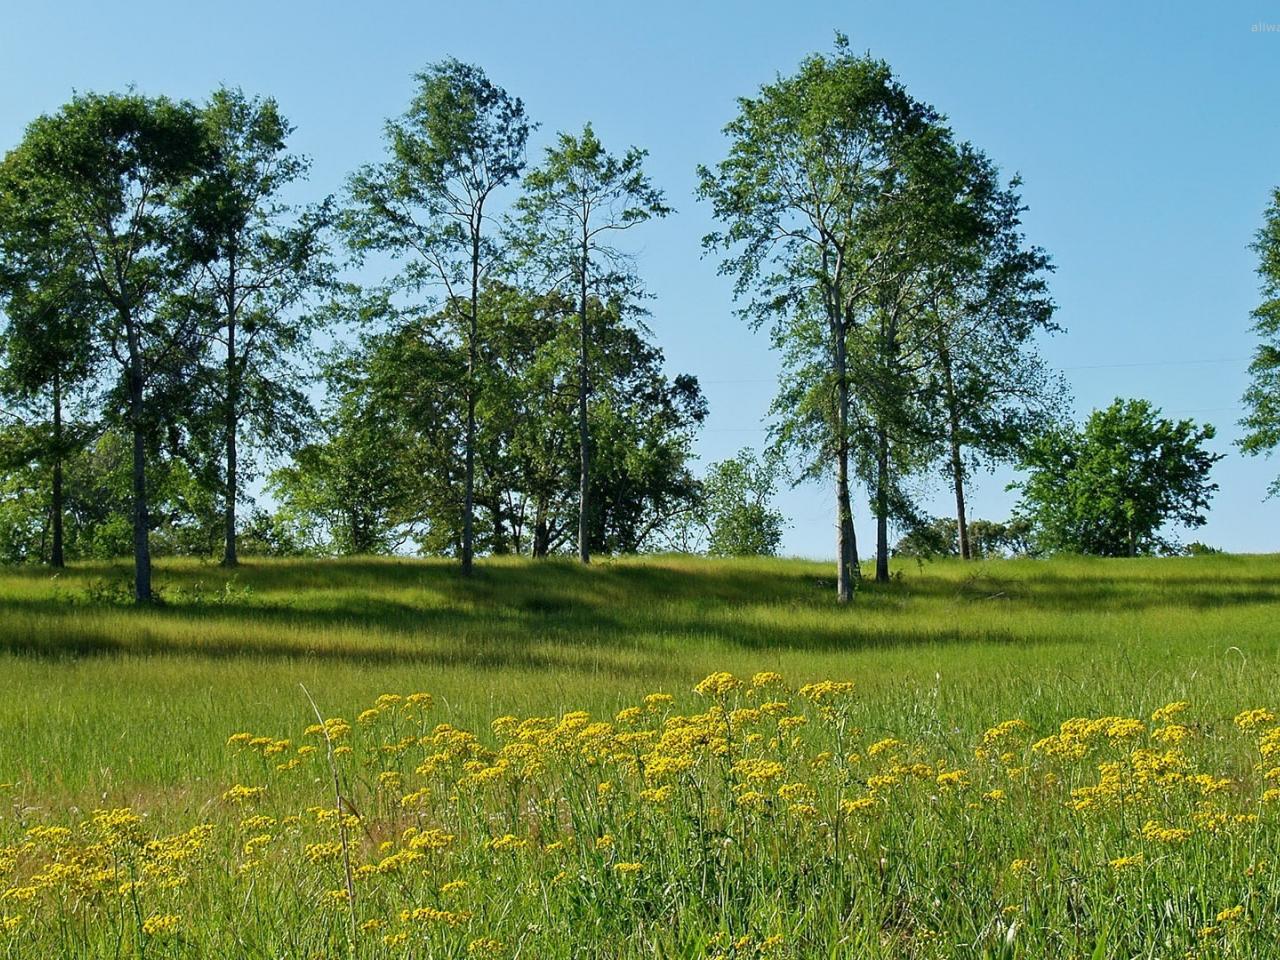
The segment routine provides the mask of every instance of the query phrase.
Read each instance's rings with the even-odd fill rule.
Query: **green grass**
[[[191,770],[216,783],[225,776],[225,735],[246,726],[284,736],[310,711],[299,683],[329,712],[350,711],[388,690],[430,689],[451,719],[468,724],[501,714],[574,709],[609,711],[651,690],[684,691],[712,670],[776,670],[795,680],[850,677],[885,709],[886,729],[925,697],[942,718],[959,723],[1016,713],[1031,719],[1143,709],[1184,696],[1232,704],[1269,695],[1280,665],[1280,556],[902,564],[891,585],[864,584],[848,608],[836,607],[830,566],[794,560],[724,561],[670,557],[602,561],[585,570],[569,562],[488,561],[468,583],[449,562],[408,560],[251,561],[232,575],[212,564],[166,560],[156,573],[166,604],[148,611],[101,599],[129,575],[126,565],[78,565],[56,576],[36,567],[0,569],[0,729],[0,781],[26,781],[35,797],[59,803],[88,796],[122,802],[189,783]]]
[[[0,956],[334,958],[671,956],[744,960],[856,957],[1261,957],[1280,934],[1280,872],[1280,835],[1268,780],[1254,730],[1237,730],[1236,713],[1280,701],[1280,556],[1214,558],[905,563],[890,585],[863,584],[852,604],[838,608],[829,566],[793,560],[725,561],[664,557],[602,561],[585,570],[570,562],[485,561],[468,582],[447,562],[402,560],[252,561],[232,575],[210,564],[164,561],[156,572],[165,603],[141,610],[118,601],[127,567],[83,564],[56,576],[32,567],[0,572]],[[495,787],[465,788],[465,757],[492,764],[504,744],[489,722],[503,715],[554,717],[579,709],[605,720],[657,690],[710,737],[727,737],[728,753],[692,747],[697,764],[660,811],[640,801],[649,773],[624,759],[544,744],[545,768],[523,781],[504,772]],[[447,853],[362,883],[354,911],[325,895],[343,885],[336,862],[307,860],[307,844],[336,840],[333,823],[284,819],[334,802],[322,751],[288,772],[226,740],[240,730],[301,745],[313,716],[302,685],[327,716],[354,718],[384,692],[430,691],[436,704],[410,723],[393,710],[349,735],[356,753],[340,760],[345,790],[364,815],[350,827],[355,865],[409,848],[405,827],[442,826],[459,838]],[[793,742],[761,719],[762,740],[726,731],[694,683],[721,669],[743,677],[775,670],[794,685],[821,679],[854,680],[857,690],[836,715],[779,690],[809,720]],[[1152,710],[1188,699],[1185,769],[1225,778],[1223,791],[1202,797],[1191,778],[1145,781],[1133,773],[1143,750],[1165,751]],[[1080,758],[1056,759],[1030,746],[1075,716],[1143,719],[1138,740],[1096,735]],[[791,813],[768,780],[763,807],[744,802],[745,777],[732,760],[758,753],[775,759],[812,794],[813,814]],[[143,840],[208,822],[214,833],[174,889],[142,871],[152,866]],[[403,755],[381,749],[411,728],[424,739],[442,721],[479,733],[483,746],[454,753],[439,775],[413,772],[434,747],[425,739]],[[459,924],[396,919],[401,909],[450,907],[437,887],[457,877],[470,880]],[[1092,811],[1069,811],[1073,790],[1094,784],[1113,761],[1133,782]],[[1015,717],[1029,726],[1000,762],[973,756],[986,728]],[[253,811],[279,819],[261,866],[252,867],[240,818]],[[143,825],[103,833],[88,814],[122,806],[145,814]],[[1181,844],[1142,836],[1146,820],[1193,830]],[[71,825],[74,841],[22,840],[31,825]],[[264,798],[241,809],[223,797],[234,784],[266,786]],[[4,893],[49,876],[50,864],[71,864],[70,878],[41,880],[35,901]],[[181,914],[177,934],[144,932],[144,917]],[[507,831],[533,844],[510,856],[487,845]],[[874,794],[873,813],[840,814],[840,801]],[[144,877],[141,897],[114,894],[118,877]],[[923,768],[877,794],[874,775]],[[906,741],[898,751],[873,756],[869,745],[889,736]],[[384,924],[349,942],[351,916]],[[400,804],[402,790],[430,790],[420,809]],[[110,854],[111,874],[89,883],[90,866]],[[1139,853],[1142,866],[1117,872],[1109,860]],[[1242,826],[1212,828],[1205,817],[1240,815]],[[962,787],[933,781],[950,769],[965,769]],[[726,706],[760,704],[766,695],[740,692]],[[405,785],[378,782],[377,770],[398,771]],[[645,865],[635,877],[612,869],[631,860]],[[553,855],[540,849],[553,836],[566,845]],[[1214,919],[1240,905],[1241,919]]]

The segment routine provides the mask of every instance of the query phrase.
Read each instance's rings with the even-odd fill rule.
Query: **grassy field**
[[[0,570],[0,956],[462,957],[1263,956],[1280,935],[1277,837],[1267,715],[1237,715],[1280,703],[1280,557],[907,564],[891,585],[864,585],[848,608],[835,607],[831,569],[803,561],[615,560],[592,566],[489,560],[465,583],[448,563],[400,560],[252,561],[234,575],[191,561],[159,566],[163,606],[138,611],[120,602],[125,567],[80,566],[56,576],[35,568]],[[345,812],[338,816],[326,746],[307,693],[331,724]],[[355,721],[383,695],[423,691],[432,703],[387,700]],[[799,687],[827,679],[854,682],[854,690]],[[734,676],[694,693],[695,683],[722,670]]]

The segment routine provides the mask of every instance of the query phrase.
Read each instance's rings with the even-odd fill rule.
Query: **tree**
[[[81,278],[84,265],[77,259],[79,251],[48,242],[51,225],[33,205],[27,192],[37,172],[25,166],[30,158],[20,149],[6,157],[0,183],[0,303],[9,322],[0,330],[0,397],[8,398],[23,421],[40,423],[40,428],[21,431],[25,442],[8,444],[10,467],[16,469],[40,460],[48,462],[49,565],[58,568],[64,567],[64,462],[77,449],[86,431],[66,423],[68,399],[86,389],[97,360],[91,339],[93,312],[97,307]]]
[[[128,426],[132,448],[132,518],[136,600],[151,600],[147,466],[149,440],[166,418],[165,404],[181,396],[182,366],[198,356],[202,333],[190,315],[169,310],[169,297],[192,276],[191,264],[182,240],[186,233],[174,200],[199,170],[205,154],[203,132],[196,110],[190,104],[136,95],[89,95],[77,96],[55,115],[41,117],[28,126],[22,145],[5,160],[1,193],[14,191],[21,200],[10,208],[30,236],[32,224],[42,231],[50,260],[76,266],[90,299],[103,307],[93,312],[95,353],[111,359],[119,378],[108,396],[109,413]],[[24,230],[7,223],[5,233]]]
[[[434,65],[416,77],[419,88],[405,115],[387,123],[386,135],[389,157],[384,163],[361,169],[350,181],[351,205],[343,219],[352,247],[359,252],[384,250],[405,263],[390,285],[392,291],[413,296],[428,288],[443,288],[449,330],[461,341],[468,361],[462,391],[466,403],[461,564],[464,575],[471,574],[474,551],[475,468],[480,348],[479,337],[479,300],[484,283],[501,260],[501,251],[491,231],[492,205],[498,192],[518,179],[525,163],[525,147],[531,128],[522,102],[491,82],[479,68],[450,59]]]
[[[1032,540],[1032,527],[1025,518],[1015,517],[1006,522],[975,519],[969,525],[971,559],[985,559],[996,557],[1036,556],[1038,552]]]
[[[1259,257],[1258,273],[1264,300],[1253,312],[1253,329],[1261,341],[1256,349],[1249,369],[1251,380],[1243,399],[1248,411],[1240,423],[1246,432],[1239,442],[1241,449],[1249,455],[1270,454],[1280,445],[1280,188],[1276,188],[1265,216],[1265,221],[1251,248]],[[1280,476],[1269,485],[1268,496],[1280,495]]]
[[[724,229],[705,238],[706,249],[725,252],[720,270],[735,277],[735,297],[748,298],[740,313],[756,328],[769,321],[773,342],[799,362],[776,404],[789,412],[779,432],[780,441],[813,454],[807,475],[823,475],[834,459],[837,529],[837,598],[851,600],[857,557],[849,490],[852,424],[848,352],[850,335],[883,282],[881,263],[895,250],[885,235],[901,202],[910,202],[913,157],[938,138],[939,117],[907,94],[883,62],[850,54],[846,38],[838,36],[834,54],[805,58],[796,74],[763,86],[757,97],[740,99],[738,116],[724,129],[730,140],[728,156],[713,169],[700,168],[700,197],[709,200]]]
[[[110,559],[131,552],[132,466],[131,436],[126,424],[72,424],[75,433],[61,462],[65,560]],[[149,442],[147,456],[149,547],[151,554],[208,556],[217,544],[220,528],[216,492],[185,460],[161,444]],[[37,562],[50,557],[52,524],[47,495],[52,464],[42,456],[32,459],[24,449],[13,459],[11,441],[25,442],[14,434],[43,430],[43,426],[0,429],[0,554],[6,562]]]
[[[1060,551],[1107,556],[1129,556],[1174,550],[1176,545],[1160,532],[1170,522],[1193,528],[1206,523],[1205,513],[1217,485],[1208,480],[1212,465],[1222,457],[1203,446],[1216,435],[1212,425],[1198,426],[1191,420],[1171,421],[1145,400],[1115,400],[1109,408],[1092,412],[1082,430],[1070,426],[1049,430],[1031,443],[1019,465],[1030,473],[1027,479],[1011,486],[1023,494],[1016,514],[1032,522],[1038,547],[1047,551]]]
[[[1030,541],[1031,527],[1026,519],[1016,519],[1006,522],[975,519],[967,526],[970,537],[970,559],[984,559],[1031,555],[1034,551]],[[961,557],[959,545],[959,526],[953,518],[929,518],[923,522],[915,524],[893,547],[894,556],[930,559],[937,557]]]
[[[894,545],[892,551],[894,556],[929,560],[939,557],[959,557],[956,524],[949,518],[930,518],[911,527]]]
[[[714,556],[775,556],[780,545],[785,521],[783,515],[769,504],[776,491],[781,465],[777,454],[771,451],[759,458],[750,448],[744,448],[734,457],[711,465],[704,481],[704,497],[700,512],[707,529],[707,552]]]
[[[963,484],[970,464],[1009,458],[1017,448],[1020,432],[1043,422],[1040,409],[1049,381],[1029,341],[1053,314],[1040,275],[1048,260],[1037,249],[1026,249],[1019,228],[1020,203],[1015,184],[1005,187],[993,163],[968,143],[958,143],[938,119],[902,152],[899,195],[875,231],[863,235],[873,253],[869,296],[860,323],[850,330],[848,354],[853,390],[853,444],[858,472],[870,487],[876,526],[876,580],[889,580],[889,522],[917,530],[927,523],[914,499],[912,481],[932,472],[939,460],[947,460],[956,500],[959,550],[969,555]],[[1011,386],[1001,379],[1011,373],[1024,379]]]
[[[315,315],[305,309],[309,295],[329,282],[331,273],[323,233],[329,218],[328,205],[301,212],[283,201],[280,194],[306,175],[308,161],[286,152],[291,128],[272,99],[247,98],[241,91],[222,88],[214,93],[200,115],[211,152],[204,174],[181,199],[191,224],[193,245],[200,250],[206,273],[199,296],[215,318],[211,340],[222,349],[212,379],[220,459],[224,524],[223,565],[237,565],[237,507],[245,465],[241,447],[248,445],[274,452],[298,445],[312,410],[298,377],[298,356],[310,341]]]
[[[582,563],[589,563],[590,471],[591,442],[588,412],[591,390],[589,305],[592,297],[602,301],[628,296],[638,285],[627,256],[608,241],[611,236],[669,212],[661,191],[653,187],[642,168],[646,152],[632,146],[620,159],[607,153],[589,123],[579,136],[561,132],[555,145],[547,149],[543,165],[525,175],[525,191],[517,205],[523,220],[525,250],[550,280],[552,289],[566,286],[576,294],[578,330],[577,409],[579,454],[578,558]]]
[[[476,546],[494,553],[527,553],[541,558],[574,544],[577,513],[577,389],[578,345],[575,302],[558,292],[536,293],[496,281],[487,285],[479,297],[480,399],[476,448]],[[427,554],[459,554],[462,543],[460,500],[466,410],[460,403],[458,385],[466,374],[466,353],[458,342],[436,338],[440,317],[430,315],[363,338],[358,348],[330,373],[337,402],[356,411],[324,443],[330,445],[355,429],[376,424],[377,450],[395,483],[388,485],[385,514],[400,540]],[[644,547],[675,517],[692,509],[696,484],[689,469],[692,433],[705,416],[705,404],[694,378],[664,376],[662,356],[617,306],[591,299],[589,362],[595,381],[590,428],[598,453],[592,460],[590,550],[631,553]]]
[[[682,373],[670,378],[663,373],[663,351],[649,343],[639,329],[624,321],[620,304],[601,304],[592,325],[596,332],[593,365],[597,373],[596,402],[593,406],[591,432],[597,446],[592,471],[590,545],[595,552],[632,553],[647,549],[674,523],[697,507],[698,483],[690,468],[694,433],[707,417],[707,406],[696,377]]]
[[[293,544],[300,552],[322,554],[369,555],[390,553],[403,544],[405,537],[399,530],[407,491],[412,489],[404,477],[405,459],[389,456],[389,436],[384,423],[368,415],[373,411],[353,394],[343,397],[323,424],[324,438],[297,449],[291,463],[272,472],[267,486],[279,503],[273,522],[277,538]]]
[[[958,555],[965,560],[975,557],[967,515],[965,483],[973,467],[1018,459],[1023,437],[1037,435],[1061,417],[1066,393],[1064,382],[1049,373],[1036,350],[1036,336],[1060,329],[1053,322],[1054,307],[1044,275],[1053,268],[1043,249],[1027,245],[1021,230],[1022,205],[1018,177],[1002,187],[997,169],[985,156],[965,146],[966,183],[962,192],[962,208],[973,212],[967,228],[947,239],[954,245],[931,275],[922,306],[925,312],[922,332],[927,363],[928,392],[938,402],[940,433],[945,437],[947,470],[955,496]]]

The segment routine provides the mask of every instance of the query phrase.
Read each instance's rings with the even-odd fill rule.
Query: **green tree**
[[[851,54],[845,37],[838,37],[834,54],[806,57],[797,73],[763,86],[756,97],[740,99],[738,116],[724,129],[730,140],[728,156],[713,169],[700,168],[700,192],[724,227],[706,238],[706,249],[725,251],[720,271],[735,276],[735,295],[747,301],[740,312],[755,328],[769,322],[773,341],[795,364],[784,381],[775,410],[784,416],[778,439],[811,455],[807,476],[826,476],[834,460],[837,528],[837,599],[850,600],[857,555],[850,500],[851,418],[850,337],[877,296],[884,296],[885,262],[902,249],[892,245],[892,232],[915,204],[913,167],[939,138],[939,117],[910,97],[883,62]]]
[[[1129,556],[1174,550],[1176,545],[1160,532],[1169,523],[1195,528],[1206,523],[1205,513],[1217,485],[1208,480],[1212,465],[1221,458],[1204,447],[1216,435],[1212,425],[1197,426],[1192,420],[1166,420],[1148,401],[1116,399],[1108,409],[1093,411],[1081,430],[1070,426],[1050,430],[1031,442],[1019,466],[1030,473],[1026,479],[1012,486],[1023,494],[1016,513],[1033,524],[1037,546],[1043,550],[1111,556]]]
[[[894,556],[929,560],[939,557],[955,557],[959,555],[956,524],[949,518],[929,518],[914,525],[894,544],[892,551]]]
[[[492,549],[498,552],[526,552],[538,559],[559,551],[573,537],[575,516],[574,464],[578,385],[578,342],[573,323],[577,310],[572,296],[558,289],[543,295],[502,283],[487,291],[491,305],[484,313],[490,350],[485,397],[495,408],[485,419],[486,491],[493,523]],[[599,303],[592,300],[590,322],[598,322]],[[597,361],[598,346],[592,343],[592,361]]]
[[[527,552],[540,558],[572,544],[577,514],[577,347],[576,302],[560,293],[533,293],[505,283],[490,282],[478,298],[481,353],[479,423],[476,438],[476,497],[475,544],[493,553]],[[705,416],[705,404],[694,378],[664,376],[662,355],[622,313],[618,305],[590,300],[590,362],[595,382],[590,427],[598,453],[592,458],[590,550],[631,553],[652,542],[665,523],[691,507],[696,484],[688,467],[693,431]],[[366,337],[333,381],[334,392],[367,411],[362,422],[378,423],[384,458],[399,464],[395,522],[421,552],[458,554],[462,548],[462,516],[458,508],[466,410],[460,405],[457,386],[466,375],[466,353],[456,341],[438,338],[439,317],[429,316]]]
[[[1272,201],[1266,211],[1264,223],[1251,248],[1259,257],[1258,273],[1264,300],[1253,312],[1253,329],[1260,341],[1255,350],[1249,370],[1251,379],[1243,399],[1248,411],[1240,423],[1246,432],[1239,442],[1241,449],[1249,455],[1270,454],[1280,445],[1280,187],[1273,192]],[[1280,495],[1280,477],[1269,485],[1268,496]]]
[[[594,323],[596,352],[592,362],[597,375],[590,433],[596,445],[592,474],[590,543],[593,552],[632,553],[648,549],[665,535],[670,526],[695,509],[700,487],[691,469],[693,438],[708,412],[697,378],[683,373],[670,378],[663,373],[664,353],[648,341],[642,330],[623,320],[620,304],[601,304]]]
[[[770,505],[776,492],[781,468],[779,455],[771,450],[759,458],[750,448],[743,448],[735,457],[712,464],[704,480],[703,501],[699,511],[707,529],[707,552],[714,556],[775,556],[781,543],[785,520],[782,514]]]
[[[971,559],[986,559],[996,557],[1036,556],[1038,552],[1032,538],[1032,527],[1025,518],[1014,517],[1007,521],[973,520],[969,526]]]
[[[126,425],[78,425],[77,441],[62,460],[64,539],[65,559],[111,559],[131,551],[132,481],[131,437]],[[177,453],[152,439],[148,444],[147,461],[149,540],[151,554],[208,556],[218,543],[220,529],[216,490]],[[36,561],[49,557],[52,524],[47,493],[52,464],[46,459],[29,457],[24,451],[17,459],[8,458],[16,434],[44,426],[0,429],[0,550],[5,559],[14,562]]]
[[[1045,277],[1053,265],[1043,250],[1027,244],[1021,230],[1022,201],[1017,177],[1004,186],[991,160],[967,146],[963,150],[967,174],[960,207],[972,212],[967,229],[943,235],[952,246],[930,275],[923,289],[921,330],[927,394],[935,399],[939,435],[945,438],[947,472],[956,498],[957,553],[965,560],[978,556],[970,539],[965,484],[973,469],[1018,459],[1024,437],[1037,435],[1063,416],[1067,390],[1062,380],[1049,372],[1035,347],[1038,335],[1058,331]]]
[[[460,385],[465,404],[461,566],[464,574],[471,573],[474,551],[474,515],[477,435],[476,414],[480,382],[479,299],[485,282],[501,264],[503,252],[493,225],[493,206],[501,190],[517,180],[525,164],[525,147],[531,128],[522,102],[491,82],[480,68],[448,59],[417,75],[418,89],[405,115],[386,124],[388,158],[384,163],[363,168],[350,181],[351,204],[343,219],[351,244],[357,252],[384,251],[403,262],[402,269],[389,285],[393,292],[413,296],[427,289],[442,289],[448,328],[467,353],[466,377]]]
[[[411,463],[397,446],[395,427],[358,393],[353,390],[340,397],[322,424],[322,438],[296,450],[291,463],[272,472],[266,485],[278,504],[271,525],[274,539],[292,544],[297,551],[311,554],[368,555],[391,553],[406,541],[405,510],[414,488],[410,477],[404,472]]]
[[[67,424],[68,402],[89,392],[97,359],[91,336],[96,304],[83,280],[79,251],[49,242],[52,225],[30,193],[39,172],[29,167],[29,152],[18,148],[0,165],[0,302],[7,322],[0,329],[0,395],[11,404],[11,414],[35,428],[21,432],[23,443],[12,434],[6,451],[10,469],[20,469],[38,461],[48,463],[48,551],[39,552],[55,569],[64,566],[64,465],[87,433],[83,425]]]
[[[645,151],[632,147],[620,158],[607,153],[589,123],[578,136],[561,132],[555,145],[548,148],[542,165],[525,176],[525,190],[517,205],[521,215],[524,250],[553,288],[567,287],[576,296],[578,329],[577,404],[579,463],[578,551],[580,562],[589,563],[590,475],[591,438],[588,412],[593,374],[589,362],[592,333],[589,321],[591,297],[604,302],[630,296],[639,287],[628,257],[610,241],[615,234],[671,212],[660,190],[652,185],[643,170]]]
[[[328,285],[333,275],[323,235],[329,216],[328,206],[301,211],[283,201],[282,194],[306,175],[309,162],[288,152],[287,141],[292,129],[272,99],[249,98],[239,90],[216,90],[200,115],[209,146],[209,159],[199,180],[181,198],[193,232],[191,239],[205,265],[205,277],[196,295],[212,313],[211,342],[220,352],[211,380],[215,424],[207,434],[218,437],[224,526],[222,564],[237,565],[237,507],[246,466],[245,448],[273,454],[300,444],[312,410],[301,381],[299,358],[310,342],[317,314],[306,307],[313,294]]]
[[[205,157],[204,135],[196,109],[189,104],[137,95],[88,95],[77,96],[54,115],[37,118],[27,129],[21,146],[5,160],[1,193],[14,191],[21,201],[6,206],[5,234],[42,230],[50,261],[71,265],[79,272],[90,300],[102,306],[92,312],[94,353],[112,363],[119,377],[107,397],[108,413],[128,426],[132,448],[131,486],[135,597],[140,603],[151,600],[147,459],[150,437],[170,417],[165,405],[180,396],[181,366],[198,355],[202,333],[189,314],[168,309],[171,294],[192,277],[192,266],[182,239],[186,233],[174,199],[198,172]]]

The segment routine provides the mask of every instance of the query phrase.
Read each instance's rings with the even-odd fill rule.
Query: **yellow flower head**
[[[828,680],[815,683],[808,684],[800,688],[800,694],[815,703],[821,705],[828,705],[848,699],[853,694],[854,686],[853,682]]]
[[[152,936],[161,936],[173,933],[178,927],[181,921],[181,916],[174,914],[155,914],[143,921],[142,928],[145,935]]]
[[[730,673],[721,671],[710,674],[695,686],[695,691],[700,695],[718,699],[726,697],[743,685],[741,680]]]
[[[1250,731],[1262,726],[1275,723],[1277,716],[1268,708],[1257,708],[1244,711],[1237,715],[1234,719],[1235,724],[1243,731]]]

